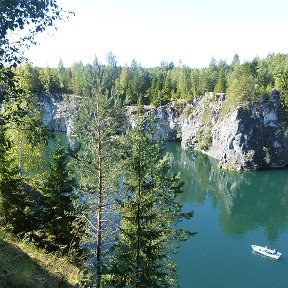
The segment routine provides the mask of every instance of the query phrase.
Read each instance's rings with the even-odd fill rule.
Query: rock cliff
[[[181,129],[183,120],[183,116],[182,114],[183,110],[183,106],[177,106],[172,102],[164,106],[159,107],[155,108],[149,105],[144,105],[144,113],[147,117],[155,119],[157,127],[156,137],[160,137],[160,136],[164,139],[168,141],[181,141]],[[130,106],[126,108],[127,121],[127,125],[133,128],[137,112],[137,106]]]
[[[52,94],[48,93],[43,93],[38,96],[38,102],[39,108],[42,112],[42,121],[44,125],[49,131],[66,132],[70,121],[68,105],[67,101],[64,101],[64,97],[61,95]]]
[[[225,94],[215,95],[210,93],[192,105],[192,111],[188,118],[183,122],[182,129],[182,147],[186,149],[193,149],[200,150],[209,155],[219,160],[219,167],[230,170],[247,170],[272,167],[284,167],[288,165],[288,128],[287,121],[284,121],[279,104],[279,96],[277,91],[272,91],[271,96],[259,101],[251,103],[245,106],[239,105],[231,111],[224,112],[223,105],[225,101]]]
[[[186,104],[180,104],[170,103],[164,106],[154,109],[148,106],[144,107],[148,116],[153,115],[157,121],[158,131],[158,135],[160,135],[169,141],[181,140],[181,144],[184,149],[192,149],[201,151],[219,160],[219,166],[224,169],[241,171],[242,170],[252,170],[262,168],[283,167],[288,166],[288,123],[284,119],[279,106],[279,96],[277,91],[272,91],[271,96],[259,101],[248,104],[246,106],[240,105],[229,111],[225,106],[225,94],[219,94],[207,93],[203,98],[195,99],[192,103]],[[43,112],[43,122],[49,130],[66,132],[71,126],[71,122],[69,119],[69,105],[62,97],[47,95],[42,100],[41,105]],[[127,107],[127,124],[133,126],[135,115],[136,107]]]

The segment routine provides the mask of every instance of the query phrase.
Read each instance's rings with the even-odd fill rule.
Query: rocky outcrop
[[[183,114],[183,105],[176,105],[173,101],[164,106],[159,107],[154,109],[151,105],[146,105],[143,107],[144,111],[143,111],[146,116],[152,118],[156,121],[157,130],[154,137],[161,137],[165,140],[170,141],[181,141],[181,130]],[[135,121],[137,113],[137,106],[130,106],[126,108],[127,120],[127,124],[132,127],[135,125]]]
[[[283,120],[279,106],[279,96],[277,91],[272,91],[271,96],[258,102],[251,103],[246,106],[238,106],[231,111],[224,112],[222,108],[225,100],[225,95],[216,95],[210,94],[198,101],[192,108],[192,112],[188,118],[183,124],[182,129],[182,147],[186,149],[193,149],[200,150],[209,155],[219,160],[219,164],[221,168],[232,170],[247,170],[272,167],[283,167],[288,165],[288,127],[287,122]]]
[[[78,143],[73,134],[73,126],[71,114],[75,110],[74,108],[76,104],[75,100],[78,96],[65,94],[66,95],[53,94],[47,93],[43,93],[37,96],[38,100],[38,106],[42,113],[42,122],[49,132],[59,132],[66,133],[68,137],[69,144],[69,148],[76,151],[80,147]]]
[[[46,93],[44,93],[38,96],[37,95],[39,108],[42,112],[42,121],[44,125],[49,131],[56,132],[67,132],[67,128],[70,120],[68,108],[67,101],[64,101],[64,97],[62,95],[58,95]]]
[[[279,94],[274,90],[269,97],[245,106],[240,105],[231,110],[226,109],[232,105],[225,105],[225,94],[208,93],[203,97],[195,100],[188,104],[171,103],[154,109],[150,106],[144,106],[147,117],[153,117],[156,121],[158,135],[169,141],[181,140],[181,144],[184,149],[192,149],[201,151],[219,160],[219,166],[224,169],[240,171],[263,168],[288,166],[288,124],[283,119],[279,105]],[[46,94],[39,100],[43,115],[43,122],[50,131],[70,132],[71,124],[69,114],[69,101],[61,96],[53,96]],[[127,125],[133,126],[138,107],[130,106],[127,110]]]

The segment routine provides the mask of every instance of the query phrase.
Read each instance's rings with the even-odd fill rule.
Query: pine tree
[[[227,87],[227,98],[230,102],[233,101],[238,104],[240,103],[244,103],[248,101],[252,101],[255,97],[255,88],[256,80],[253,76],[247,64],[238,64],[240,65],[236,65],[232,71],[228,76]]]
[[[25,186],[23,178],[19,174],[18,164],[17,160],[11,152],[11,143],[7,139],[5,133],[5,127],[1,124],[0,131],[0,214],[1,226],[5,229],[15,234],[19,234],[21,237],[26,232],[33,230],[32,213],[33,201],[28,196],[25,190]]]
[[[121,121],[123,114],[120,108],[119,103],[115,98],[109,97],[109,94],[99,81],[98,75],[93,75],[86,80],[92,81],[87,85],[90,87],[78,102],[75,113],[74,125],[74,133],[81,144],[81,148],[75,156],[80,179],[80,189],[84,198],[82,217],[86,220],[89,239],[86,240],[90,242],[89,248],[96,247],[88,251],[89,257],[93,258],[95,265],[91,272],[93,276],[91,281],[98,287],[102,287],[103,277],[106,268],[104,264],[107,255],[106,251],[111,243],[112,238],[110,233],[114,228],[111,223],[113,220],[110,216],[113,212],[113,188],[114,182],[113,177],[117,177],[118,170],[115,168],[118,148],[116,135],[120,128],[122,128]]]
[[[163,156],[163,146],[159,140],[155,140],[155,129],[146,121],[139,118],[133,130],[128,133],[126,145],[126,155],[127,159],[124,175],[125,197],[120,202],[120,217],[121,217],[118,242],[115,248],[115,255],[112,262],[111,287],[177,287],[176,267],[169,254],[174,251],[179,240],[183,240],[194,233],[176,229],[175,224],[183,219],[192,217],[192,213],[181,213],[181,206],[176,200],[177,195],[182,192],[182,184],[178,175],[170,174],[169,156]]]
[[[214,90],[215,93],[225,93],[226,89],[225,80],[225,76],[223,67],[221,66],[218,73],[218,76],[216,84]]]
[[[15,82],[5,85],[5,81],[1,76],[3,71],[0,71],[0,83],[3,88],[0,92],[0,208],[1,212],[0,216],[3,227],[11,232],[22,236],[27,232],[33,230],[34,224],[31,219],[32,215],[32,209],[34,205],[33,201],[30,196],[26,193],[26,184],[19,168],[19,160],[15,151],[15,143],[10,139],[15,135],[14,126],[19,124],[23,116],[26,112],[22,105],[21,100],[22,94],[21,89],[17,89]],[[9,101],[13,96],[13,101]]]
[[[165,105],[169,100],[171,98],[172,86],[170,73],[168,72],[166,77],[164,85],[162,91],[163,96],[163,100],[162,105]]]
[[[76,218],[73,202],[76,197],[74,189],[75,185],[75,180],[73,177],[72,173],[68,168],[69,157],[67,152],[61,142],[60,138],[57,138],[49,166],[49,172],[44,191],[43,201],[42,222],[46,236],[48,240],[48,250],[61,250],[62,254],[66,254],[73,248],[78,249],[78,238],[73,232],[73,223]]]
[[[61,58],[60,58],[57,69],[57,76],[59,80],[59,86],[60,90],[64,92],[68,92],[69,91],[68,89],[70,77],[69,76],[69,70],[65,68],[63,62]]]
[[[15,77],[14,88],[10,93],[9,97],[14,97],[13,100],[9,100],[4,102],[3,114],[9,123],[7,127],[7,135],[13,147],[11,152],[17,156],[20,175],[33,175],[37,174],[38,179],[42,171],[43,174],[43,163],[44,151],[47,145],[47,132],[42,122],[42,115],[37,106],[37,99],[33,94],[33,86],[31,83],[35,70],[27,63],[23,68],[19,67],[15,69],[16,73]]]

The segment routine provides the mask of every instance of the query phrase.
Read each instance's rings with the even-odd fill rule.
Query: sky
[[[152,67],[159,66],[162,61],[173,62],[176,66],[180,63],[192,67],[204,67],[208,66],[212,58],[225,61],[230,64],[234,55],[238,54],[241,62],[252,60],[256,55],[263,59],[270,53],[288,53],[288,41],[287,37],[288,25],[288,0],[283,0],[122,0],[58,0],[58,5],[76,13],[67,21],[57,23],[58,30],[52,30],[39,36],[37,40],[39,44],[30,48],[26,55],[33,65],[41,67],[57,67],[60,57],[67,68],[77,62],[82,61],[84,65],[92,62],[96,56],[101,63],[106,64],[107,53],[111,52],[115,55],[118,65],[130,65],[133,58],[144,67]]]

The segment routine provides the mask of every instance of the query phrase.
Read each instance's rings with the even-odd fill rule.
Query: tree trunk
[[[19,174],[20,178],[22,176],[23,168],[23,138],[22,131],[23,133],[22,129],[20,129],[19,142],[19,163],[18,161]]]
[[[103,179],[102,168],[102,157],[101,137],[101,133],[102,132],[98,131],[99,138],[98,147],[98,193],[97,214],[97,233],[96,254],[96,264],[97,262],[96,270],[97,282],[96,287],[99,288],[101,287],[102,267],[101,262],[101,252],[102,232],[102,192],[103,188],[102,183]]]
[[[137,246],[136,265],[137,265],[136,270],[136,277],[135,286],[136,288],[139,287],[140,281],[140,248],[141,244],[140,241],[141,233],[140,228],[141,230],[140,223],[140,216],[141,210],[140,212],[141,206],[140,208],[141,194],[141,155],[139,150],[139,161],[138,182],[138,186],[137,213],[136,218],[137,216]]]

